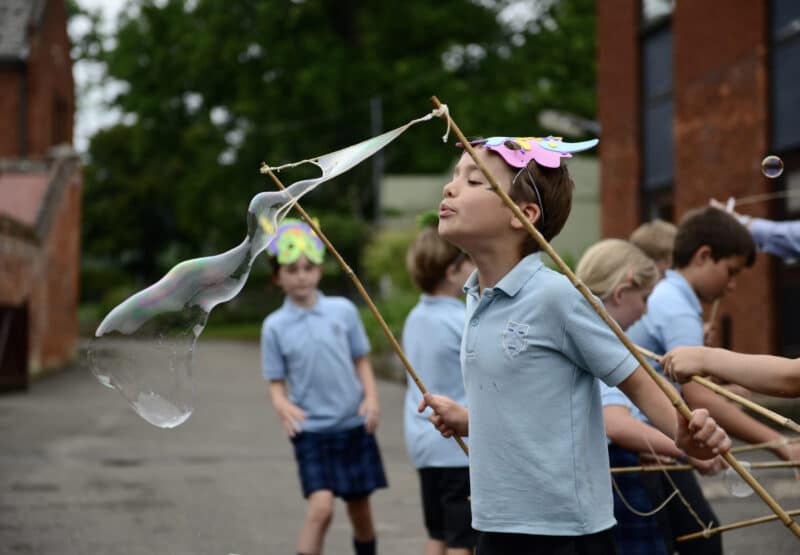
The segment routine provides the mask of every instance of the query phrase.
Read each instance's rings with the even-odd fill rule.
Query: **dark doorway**
[[[25,390],[28,386],[28,321],[27,304],[16,306],[6,306],[0,305],[0,392]]]

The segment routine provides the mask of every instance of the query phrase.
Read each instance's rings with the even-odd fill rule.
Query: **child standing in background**
[[[459,356],[465,309],[461,299],[464,282],[475,267],[459,249],[443,240],[436,229],[438,219],[434,213],[431,220],[407,250],[406,265],[413,281],[423,292],[418,303],[408,315],[403,328],[403,348],[410,362],[427,388],[444,394],[462,404],[466,401]],[[428,534],[424,555],[471,555],[478,535],[471,527],[468,457],[454,440],[442,437],[428,420],[429,412],[419,413],[417,408],[423,397],[409,375],[404,410],[405,438],[409,455],[419,474],[425,526]]]
[[[748,231],[732,215],[712,207],[689,211],[679,224],[674,247],[674,270],[667,270],[665,278],[658,283],[648,300],[648,312],[627,331],[633,343],[661,355],[678,346],[702,346],[704,342],[704,327],[701,302],[711,303],[735,288],[737,275],[743,268],[753,265],[755,254],[755,245]],[[681,392],[690,408],[706,408],[717,422],[731,435],[749,443],[758,443],[782,440],[781,434],[743,412],[738,406],[699,384],[690,382],[682,385]],[[692,507],[709,506],[693,473],[675,473],[672,477]],[[681,535],[696,530],[697,523],[675,504],[673,510],[669,510],[674,534]],[[712,550],[708,540],[701,539],[680,543],[680,553],[721,553],[721,548]],[[772,449],[779,457],[792,461],[797,446],[783,445]]]
[[[603,303],[608,313],[624,330],[641,318],[647,308],[647,298],[660,277],[656,263],[641,250],[629,242],[618,239],[607,239],[597,243],[587,250],[577,265],[576,275]],[[611,467],[639,466],[641,453],[676,459],[685,459],[685,455],[669,437],[647,423],[642,413],[621,390],[600,382],[605,430],[609,441],[608,448]],[[632,512],[625,503],[630,504],[641,514],[651,511],[653,506],[640,474],[620,474],[612,477],[618,490],[614,492],[614,515],[617,521],[614,534],[618,555],[665,555],[673,552],[671,535],[657,515],[646,516]],[[701,473],[711,473],[724,467],[724,463],[719,457],[705,461],[688,459]]]
[[[630,242],[641,250],[655,262],[660,273],[660,277],[664,277],[666,271],[672,267],[673,261],[673,250],[677,227],[673,224],[660,219],[656,219],[643,224],[633,231],[630,237]]]
[[[297,554],[314,555],[321,553],[325,534],[333,517],[334,497],[341,497],[345,502],[353,530],[353,542],[355,555],[375,555],[376,541],[369,499],[371,492],[387,485],[380,454],[374,434],[379,418],[379,404],[373,371],[368,358],[369,343],[355,306],[346,298],[325,296],[317,288],[321,277],[324,246],[308,225],[300,221],[286,219],[282,224],[268,250],[274,256],[273,279],[286,295],[283,306],[264,320],[261,335],[261,354],[264,377],[268,380],[271,401],[293,446],[304,497],[308,500],[307,515],[298,541]]]

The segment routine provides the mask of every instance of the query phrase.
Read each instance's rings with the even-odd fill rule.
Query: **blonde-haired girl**
[[[577,276],[603,303],[608,313],[625,330],[640,318],[646,312],[647,298],[661,275],[656,263],[641,250],[630,242],[618,239],[608,239],[596,243],[585,252],[576,269]],[[644,421],[644,416],[628,398],[616,387],[609,387],[601,382],[603,413],[611,467],[640,465],[639,454],[652,452],[669,459],[687,459],[700,471],[706,473],[718,470],[722,464],[719,458],[702,461],[686,457],[670,438]],[[652,504],[640,476],[636,474],[621,474],[614,477],[618,489],[614,494],[614,512],[618,525],[613,529],[618,555],[638,553],[667,554],[667,545],[672,543],[669,531],[662,529],[655,517],[637,515],[627,508],[620,495],[638,511],[646,512],[652,510]]]

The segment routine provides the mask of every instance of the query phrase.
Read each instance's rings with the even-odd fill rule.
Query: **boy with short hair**
[[[479,531],[478,554],[513,553],[614,553],[611,528],[614,524],[609,466],[597,378],[622,389],[645,413],[655,425],[694,457],[709,458],[728,449],[731,442],[704,410],[695,411],[688,425],[679,417],[669,401],[583,297],[563,275],[545,268],[529,233],[493,189],[471,157],[465,152],[456,166],[452,181],[444,187],[444,199],[440,206],[439,234],[468,253],[478,268],[466,283],[467,317],[461,348],[461,360],[469,411],[446,397],[427,394],[419,410],[429,405],[435,412],[431,419],[444,435],[469,435],[473,525]],[[570,213],[573,182],[559,160],[577,150],[553,138],[544,139],[499,137],[478,141],[477,153],[530,222],[549,240],[559,233]]]
[[[673,263],[673,250],[677,227],[671,223],[660,219],[656,219],[649,222],[642,224],[633,231],[630,236],[629,240],[647,254],[650,258],[654,260],[663,278],[665,274],[666,270],[671,268]]]
[[[689,211],[679,224],[674,247],[674,270],[668,270],[649,297],[647,313],[628,330],[628,335],[633,342],[660,355],[676,347],[686,345],[701,346],[705,343],[701,301],[711,303],[735,288],[735,279],[742,268],[752,266],[755,255],[755,246],[749,232],[730,214],[712,207],[706,207]],[[687,383],[682,386],[682,393],[688,405],[693,408],[704,407],[733,436],[751,443],[757,443],[780,439],[779,433],[749,416],[733,404],[699,384]],[[679,481],[678,486],[692,505],[713,515],[692,473],[676,473],[673,477]],[[697,528],[693,519],[676,520],[679,514],[685,516],[685,511],[676,505],[670,513],[674,535],[681,535],[686,527]],[[782,446],[774,450],[781,458],[792,459],[791,446]],[[697,546],[697,553],[708,553],[710,548]],[[689,552],[686,544],[681,544],[681,553]]]

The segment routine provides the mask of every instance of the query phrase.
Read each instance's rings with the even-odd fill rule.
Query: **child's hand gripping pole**
[[[724,388],[704,377],[695,375],[691,377],[691,381],[702,385],[720,395],[771,420],[776,423],[795,432],[800,432],[800,424],[792,420],[750,400]],[[643,355],[663,365],[664,357],[636,345],[636,349]]]
[[[344,272],[351,280],[380,326],[392,346],[400,358],[406,370],[423,396],[429,392],[420,379],[388,326],[369,295],[360,280],[333,245],[323,233],[318,225],[296,201],[294,207],[303,219],[326,246],[328,252],[332,253]],[[268,175],[280,190],[286,189],[283,184],[266,165],[262,165],[261,172]],[[455,435],[453,437],[465,454],[469,456],[468,447],[459,436]]]
[[[485,176],[493,189],[536,241],[542,251],[546,252],[570,281],[579,291],[639,363],[667,396],[683,418],[689,421],[691,417],[691,411],[677,392],[655,370],[627,337],[619,326],[596,300],[588,289],[577,277],[546,240],[524,215],[516,204],[499,185],[494,177],[450,115],[449,111],[442,110],[441,117],[447,117],[448,125]],[[732,454],[726,452],[723,456],[728,463],[762,499],[785,525],[790,528],[795,535],[800,539],[800,526],[790,516],[737,460]],[[441,103],[435,95],[431,100],[437,109],[443,108]]]

